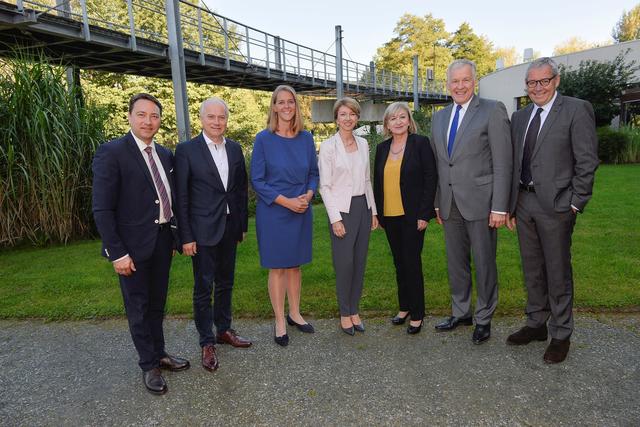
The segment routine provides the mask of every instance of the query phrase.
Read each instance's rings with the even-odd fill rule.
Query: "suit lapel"
[[[414,134],[409,134],[407,138],[403,155],[401,162],[400,174],[402,175],[406,166],[407,160],[405,159],[410,158],[414,150],[414,143],[415,141]]]
[[[130,151],[132,156],[146,177],[149,185],[152,187],[154,192],[156,192],[155,185],[152,177],[146,162],[141,151],[138,146],[130,131],[127,135],[126,145]]]
[[[463,138],[464,132],[468,127],[479,107],[479,100],[478,96],[474,94],[466,112],[465,113],[461,123],[458,128],[454,142],[453,150],[452,154],[452,158],[457,156],[460,152],[464,144],[468,140]]]
[[[212,172],[213,176],[214,184],[224,190],[224,187],[217,167],[207,144],[201,132],[198,138],[197,143],[200,147],[201,154],[207,163],[209,168]],[[228,151],[227,156],[228,158]]]
[[[441,120],[441,147],[444,151],[443,152],[448,156],[447,152],[448,136],[447,132],[448,128],[448,125],[453,107],[453,103],[443,108],[440,120]]]
[[[553,125],[561,110],[562,106],[562,96],[558,94],[544,123],[538,135],[537,141],[532,152],[532,159],[535,155],[544,141],[547,134],[549,130]]]
[[[527,129],[528,121],[531,115],[532,109],[533,111],[534,104],[530,104],[521,111],[517,118],[519,121],[516,127],[517,132],[516,134],[515,149],[518,156],[519,164],[523,163],[522,162],[524,140]]]
[[[236,164],[236,159],[238,152],[236,149],[236,146],[232,145],[233,141],[226,139],[226,150],[228,166],[228,174],[227,189],[233,188],[235,174],[235,170],[232,170],[232,165]]]

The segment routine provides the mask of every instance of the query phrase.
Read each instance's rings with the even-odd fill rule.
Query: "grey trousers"
[[[539,327],[545,324],[550,317],[548,328],[552,338],[564,340],[571,336],[573,329],[572,307],[573,303],[573,284],[571,260],[571,238],[577,216],[571,211],[550,214],[542,210],[535,193],[519,192],[516,212],[517,228],[524,278],[527,291],[527,326],[532,327]]]
[[[341,212],[342,219],[346,232],[343,238],[336,237],[332,230],[331,224],[329,224],[329,231],[331,239],[333,263],[336,275],[336,290],[340,316],[348,316],[358,314],[360,298],[362,293],[372,218],[372,212],[368,207],[365,195],[352,197],[349,213]]]
[[[452,302],[452,315],[456,317],[469,317],[471,313],[471,292],[472,288],[471,267],[471,253],[473,257],[475,269],[477,293],[476,306],[474,317],[476,324],[483,325],[490,323],[493,314],[497,305],[498,295],[496,257],[497,241],[497,230],[488,226],[489,218],[475,221],[468,221],[463,218],[452,199],[451,211],[448,219],[444,221],[445,242],[446,246],[448,271]]]

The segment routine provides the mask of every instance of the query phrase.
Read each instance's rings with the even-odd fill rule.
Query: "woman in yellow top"
[[[434,202],[437,180],[437,173],[435,159],[427,137],[416,134],[417,129],[408,105],[403,102],[394,102],[386,109],[383,119],[385,136],[390,138],[377,145],[374,168],[374,195],[380,226],[384,228],[394,261],[398,289],[399,313],[391,320],[394,325],[404,324],[405,320],[410,317],[407,333],[412,334],[420,332],[425,312],[424,297],[424,285],[421,258],[425,232],[429,220],[435,217]]]

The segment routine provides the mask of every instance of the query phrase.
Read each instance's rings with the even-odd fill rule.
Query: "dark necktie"
[[[461,105],[457,105],[455,114],[454,115],[449,134],[447,147],[449,158],[453,150],[454,143],[457,131],[459,118],[459,113],[462,107]]]
[[[534,117],[529,125],[525,138],[523,150],[522,164],[521,175],[520,179],[523,184],[527,185],[531,182],[532,178],[530,162],[532,153],[535,146],[540,128],[541,120],[541,113],[544,111],[543,108],[538,108]]]
[[[148,158],[150,167],[153,177],[156,186],[160,197],[164,214],[167,219],[170,219],[172,216],[171,208],[167,192],[152,154],[152,148],[149,146],[143,150],[148,154]]]

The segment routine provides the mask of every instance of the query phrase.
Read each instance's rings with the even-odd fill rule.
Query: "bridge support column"
[[[419,108],[419,85],[418,62],[418,55],[414,55],[413,58],[413,93],[414,111],[418,112]]]
[[[344,94],[343,85],[342,62],[342,33],[341,26],[337,25],[335,28],[335,35],[336,57],[335,72],[336,70],[336,95],[337,99],[343,98]]]
[[[171,65],[174,94],[179,143],[189,140],[191,134],[190,129],[185,65],[180,20],[179,0],[166,0],[165,3],[168,31],[169,49],[169,56]]]

